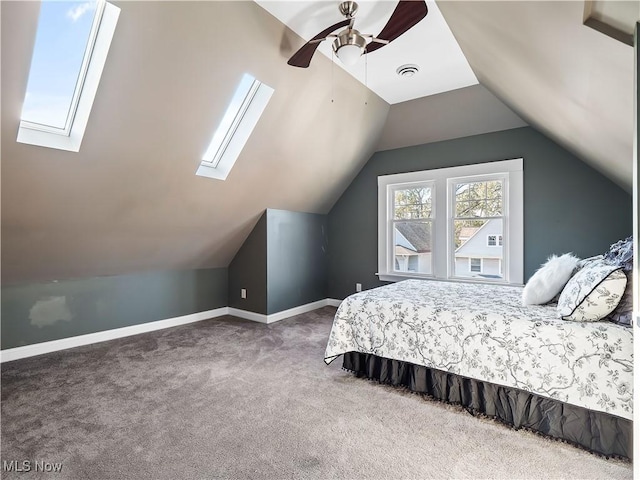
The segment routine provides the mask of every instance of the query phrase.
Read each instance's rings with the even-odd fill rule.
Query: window
[[[392,197],[393,207],[393,215],[390,221],[389,229],[392,233],[393,240],[394,272],[416,272],[426,274],[432,274],[432,261],[431,257],[432,251],[431,239],[432,223],[432,186],[429,182],[410,185],[399,186],[393,189]]]
[[[60,2],[48,1],[42,2],[36,38],[17,141],[23,143],[77,152],[80,147],[119,15],[121,9],[102,0],[80,2]]]
[[[482,273],[484,278],[491,278],[500,279],[499,262],[502,258],[502,249],[486,247],[498,246],[498,237],[502,235],[504,221],[503,194],[507,179],[503,173],[498,173],[485,176],[477,176],[462,178],[448,178],[448,188],[451,192],[451,198],[452,224],[454,256],[452,263],[453,277],[476,277],[475,273]],[[486,268],[482,268],[479,262],[474,263],[471,269],[467,264],[472,260],[480,260],[479,255],[486,260]],[[487,240],[486,245],[482,240],[486,235]]]
[[[487,246],[502,246],[502,235],[488,235],[487,238]]]
[[[474,272],[481,273],[482,271],[482,259],[480,258],[469,258],[469,270],[470,272]]]
[[[519,284],[523,282],[523,192],[522,159],[511,160],[378,177],[378,199],[379,231],[378,274],[381,280],[394,281],[409,277],[442,279],[454,281],[472,281]]]
[[[267,105],[274,91],[272,88],[262,83],[249,74],[245,74],[236,90],[232,99],[217,129],[196,173],[198,175],[222,180],[226,179]]]

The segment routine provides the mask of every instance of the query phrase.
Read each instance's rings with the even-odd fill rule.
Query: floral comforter
[[[342,354],[355,351],[425,366],[496,384],[513,387],[590,409],[632,419],[633,351],[632,329],[607,322],[569,322],[557,318],[555,306],[521,306],[521,287],[415,280],[407,280],[353,295],[345,299],[337,310],[325,353],[325,363],[329,363]]]

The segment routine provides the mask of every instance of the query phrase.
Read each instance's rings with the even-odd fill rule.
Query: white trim
[[[404,272],[404,270],[395,270],[395,261],[397,256],[395,253],[395,224],[399,222],[428,222],[430,225],[432,238],[434,237],[436,204],[436,191],[435,182],[431,180],[425,181],[401,182],[388,185],[387,189],[385,202],[386,206],[384,221],[387,226],[386,240],[388,246],[393,246],[393,248],[385,248],[382,254],[379,250],[379,262],[383,260],[387,272],[392,273]],[[431,209],[429,217],[414,219],[395,219],[395,192],[401,190],[406,190],[412,188],[422,188],[428,188],[430,191]],[[433,272],[433,259],[431,256],[429,268]],[[434,276],[430,274],[417,274],[419,275]],[[407,271],[408,269],[408,259],[407,261]]]
[[[640,283],[640,241],[640,163],[640,137],[640,114],[639,110],[640,100],[640,22],[636,22],[634,34],[634,117],[633,166],[632,194],[633,202],[633,250],[635,254],[633,258],[633,277],[634,281],[633,302],[633,328],[634,352],[640,351],[640,287],[637,283]],[[640,459],[640,441],[638,441],[640,430],[640,409],[636,401],[634,411],[634,434],[636,440],[633,444],[633,458]],[[640,392],[640,373],[634,368],[634,392]],[[640,472],[640,462],[635,461],[634,466],[634,479]]]
[[[111,340],[192,323],[217,317],[228,314],[228,307],[215,309],[163,320],[155,321],[98,332],[18,347],[7,349],[0,351],[0,363],[43,354]]]
[[[505,259],[505,281],[485,279],[482,283],[506,283],[514,285],[522,285],[524,275],[523,158],[406,173],[378,176],[378,274],[381,280],[394,281],[400,277],[409,278],[430,278],[438,280],[460,280],[453,276],[449,259],[454,256],[449,254],[450,246],[448,240],[450,210],[449,194],[447,186],[448,179],[503,175],[508,178],[509,188],[503,194],[505,212],[503,227],[506,239],[503,243],[503,252]],[[405,276],[392,271],[389,267],[388,258],[390,254],[389,215],[389,193],[395,185],[426,182],[433,180],[435,193],[432,197],[433,205],[445,205],[447,209],[446,214],[436,211],[432,214],[433,222],[432,243],[434,252],[444,252],[433,257],[433,273],[429,277],[412,274]]]
[[[523,287],[525,284],[512,283],[508,283],[504,281],[487,281],[477,277],[466,277],[444,278],[423,277],[419,277],[413,274],[409,275],[391,274],[384,274],[376,273],[380,281],[397,282],[409,279],[416,279],[421,280],[443,282],[464,283],[485,284],[509,286],[516,286]]]
[[[272,314],[267,315],[229,307],[229,315],[230,315],[245,319],[262,323],[269,324],[297,315],[309,312],[323,307],[329,305],[329,299],[325,299],[310,303]]]
[[[249,311],[238,309],[229,306],[228,311],[229,315],[248,320],[261,323],[268,324],[268,316],[264,314],[261,314]]]
[[[196,175],[225,181],[266,108],[273,93],[274,89],[259,81],[249,74],[245,74],[226,112],[207,149],[197,170]]]
[[[210,319],[222,316],[229,315],[261,323],[268,324],[287,318],[305,313],[327,306],[339,306],[342,301],[328,298],[269,315],[265,315],[230,307],[223,307],[215,309],[172,318],[82,335],[24,346],[7,349],[0,351],[0,363],[6,362],[92,344],[187,324]]]
[[[108,52],[114,35],[121,9],[109,3],[106,3],[85,77],[75,113],[71,113],[73,120],[68,135],[53,132],[49,129],[45,130],[34,127],[34,123],[21,121],[16,142],[75,152],[79,151],[107,57]]]

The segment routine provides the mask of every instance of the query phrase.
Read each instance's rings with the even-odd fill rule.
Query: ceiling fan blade
[[[303,68],[307,68],[310,64],[310,62],[319,44],[330,34],[336,30],[352,23],[352,19],[346,19],[329,27],[318,34],[311,39],[298,50],[287,62],[289,65]]]
[[[367,45],[365,53],[370,53],[386,45],[387,43],[376,42],[375,39],[386,40],[390,42],[396,39],[422,20],[427,15],[428,11],[425,0],[416,1],[412,0],[400,0],[387,23],[380,33],[376,36],[372,42]]]

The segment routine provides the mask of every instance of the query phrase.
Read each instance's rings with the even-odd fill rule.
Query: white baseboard
[[[229,314],[238,317],[249,320],[267,324],[273,323],[293,316],[309,312],[328,305],[334,305],[329,302],[334,302],[337,300],[328,299],[325,299],[310,303],[272,314],[266,315],[229,307]]]
[[[229,307],[225,307],[172,318],[82,335],[24,346],[7,349],[0,351],[0,363],[6,362],[72,348],[168,328],[219,317],[225,315],[231,315],[241,318],[262,323],[268,324],[297,315],[309,312],[328,305],[338,306],[341,301],[333,299],[324,299],[273,314],[265,315]]]
[[[106,341],[153,331],[187,324],[217,317],[228,314],[228,306],[217,309],[156,321],[77,336],[7,349],[0,351],[0,363],[67,349]]]
[[[244,310],[228,307],[228,313],[229,315],[248,320],[266,324],[268,323],[268,319],[266,315]]]
[[[339,307],[343,300],[327,298],[329,299],[326,299],[327,303],[327,305],[335,307]]]

